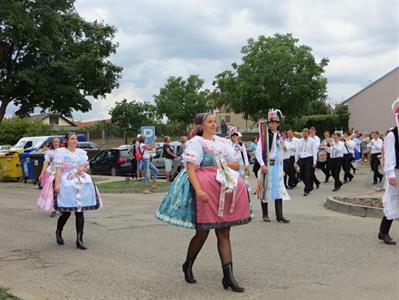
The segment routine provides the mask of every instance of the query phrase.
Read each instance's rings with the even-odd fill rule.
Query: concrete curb
[[[365,217],[382,218],[384,214],[382,208],[378,208],[360,205],[352,204],[344,202],[337,200],[332,196],[328,196],[325,204],[326,208],[330,209],[334,211],[351,215],[356,216]]]
[[[124,193],[128,194],[132,193],[143,194],[143,190],[141,189],[100,189],[99,187],[99,192],[102,193],[110,194],[115,193],[115,194]],[[153,193],[162,193],[167,192],[168,188],[161,188],[163,189],[158,189],[150,191]]]

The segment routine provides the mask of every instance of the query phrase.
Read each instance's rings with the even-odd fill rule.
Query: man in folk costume
[[[394,245],[397,243],[390,237],[389,232],[390,228],[394,219],[399,219],[399,145],[399,140],[398,136],[399,124],[399,97],[392,105],[392,109],[395,115],[396,127],[391,130],[384,139],[383,150],[384,148],[384,172],[386,176],[385,185],[385,192],[383,197],[384,215],[382,219],[378,236],[378,239],[389,245]]]
[[[263,121],[260,121],[259,126],[259,139],[256,152],[256,158],[260,166],[260,169],[258,173],[258,185],[257,196],[261,201],[263,220],[266,222],[270,222],[268,214],[268,202],[274,201],[275,207],[276,218],[278,222],[289,223],[289,220],[284,218],[282,208],[282,200],[290,200],[290,199],[284,184],[283,160],[282,155],[282,140],[280,134],[277,130],[280,123],[278,113],[282,116],[281,111],[272,109],[268,113],[268,117],[267,122]]]

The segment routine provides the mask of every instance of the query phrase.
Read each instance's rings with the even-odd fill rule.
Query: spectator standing
[[[150,172],[151,172],[152,182],[152,189],[154,189],[158,186],[156,180],[158,176],[159,172],[157,168],[155,166],[150,160],[150,155],[149,151],[153,150],[154,146],[149,144],[145,144],[145,139],[147,138],[143,135],[141,135],[138,140],[139,142],[139,150],[143,157],[142,159],[143,171],[144,175],[143,180],[143,190],[144,194],[148,194],[152,193],[148,190],[147,185],[148,177]]]
[[[166,176],[166,180],[170,182],[174,181],[173,180],[173,176],[172,172],[173,166],[173,160],[178,157],[177,156],[173,151],[172,147],[170,145],[171,140],[169,136],[165,136],[164,140],[163,149],[163,155],[165,167]]]

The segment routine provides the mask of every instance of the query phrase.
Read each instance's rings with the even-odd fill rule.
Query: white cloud
[[[93,101],[93,110],[87,114],[74,113],[75,118],[86,119],[96,119],[107,116],[109,108],[124,98],[145,101],[151,100],[153,95],[157,94],[169,76],[187,76],[191,74],[197,74],[206,81],[206,87],[210,88],[215,75],[231,67],[231,63],[241,61],[240,49],[245,45],[248,38],[256,38],[260,35],[271,35],[275,33],[292,33],[301,43],[311,47],[317,59],[324,57],[331,59],[326,71],[329,98],[334,102],[346,99],[370,83],[399,65],[399,0],[375,1],[368,0],[350,1],[209,1],[124,1],[78,0],[76,6],[78,13],[88,20],[101,20],[116,27],[118,31],[115,39],[120,45],[112,60],[124,68],[119,89],[115,89],[105,100]]]

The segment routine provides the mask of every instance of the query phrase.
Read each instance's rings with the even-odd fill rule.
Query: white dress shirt
[[[371,149],[371,154],[381,153],[382,148],[383,144],[383,142],[380,138],[376,139],[378,140],[372,139],[369,145]]]
[[[290,153],[288,147],[289,146],[286,138],[284,141],[283,139],[282,146],[282,156],[283,160],[289,159],[290,157]],[[286,147],[286,149],[283,148]]]
[[[318,151],[320,147],[321,142],[320,139],[316,134],[315,136],[311,137],[313,136],[308,136],[310,137],[314,140],[316,144],[315,147],[316,145],[316,150]]]
[[[265,163],[262,157],[262,144],[260,138],[258,141],[256,152],[256,158],[261,167],[265,165]],[[273,135],[272,144],[271,148],[269,152],[269,158],[270,160],[274,160],[276,155],[276,146],[277,136],[277,132],[274,132]]]
[[[313,163],[316,164],[317,160],[317,154],[318,148],[315,139],[309,137],[306,139],[302,138],[298,140],[297,145],[297,150],[295,154],[295,160],[296,162],[301,158],[313,157]]]
[[[356,143],[352,140],[351,139],[347,141],[344,144],[344,154],[348,154],[348,153],[353,155],[355,151],[356,145]]]
[[[343,156],[345,147],[343,142],[342,141],[338,141],[336,144],[335,142],[329,147],[328,148],[330,152],[330,157],[331,159],[336,158],[342,158]]]
[[[285,142],[287,146],[289,154],[289,157],[294,156],[296,156],[295,155],[297,148],[297,144],[299,139],[298,139],[295,137],[294,137],[291,139],[286,138]]]
[[[383,142],[384,152],[384,171],[385,175],[389,178],[394,178],[396,177],[395,173],[396,163],[395,142],[395,138],[393,133],[389,132],[385,138]]]

